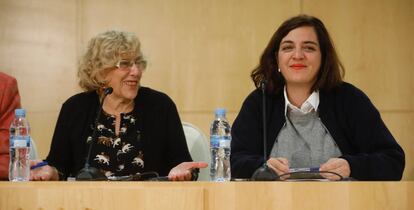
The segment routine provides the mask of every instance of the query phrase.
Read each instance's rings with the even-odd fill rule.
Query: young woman
[[[335,51],[334,46],[324,25],[318,18],[305,15],[300,15],[287,20],[278,28],[264,51],[258,66],[251,74],[252,79],[257,88],[263,80],[267,81],[266,89],[267,111],[266,121],[268,130],[267,141],[269,158],[263,160],[262,123],[262,94],[259,89],[254,90],[246,99],[232,127],[231,164],[233,178],[250,178],[255,170],[265,163],[279,175],[288,173],[290,168],[308,168],[319,167],[319,171],[327,171],[336,173],[345,178],[350,177],[360,180],[400,180],[403,173],[405,161],[404,153],[383,122],[378,111],[362,91],[350,84],[342,81],[344,69]],[[341,178],[333,173],[323,173],[324,177],[334,181]]]

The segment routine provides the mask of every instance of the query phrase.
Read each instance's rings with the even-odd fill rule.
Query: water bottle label
[[[13,146],[16,147],[26,147],[26,141],[24,140],[15,140]]]
[[[229,148],[230,148],[230,145],[231,141],[227,139],[221,139],[219,142],[220,147]]]
[[[218,137],[212,136],[210,140],[210,147],[213,148],[218,148],[220,144],[220,138]]]
[[[15,137],[11,139],[11,142],[13,147],[30,147],[30,137],[23,137],[17,138]]]

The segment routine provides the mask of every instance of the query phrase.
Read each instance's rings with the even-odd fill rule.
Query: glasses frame
[[[134,60],[119,60],[115,66],[116,67],[121,70],[127,71],[125,70],[131,70],[131,69],[134,65],[136,66],[138,70],[145,70],[147,66],[147,62],[146,60],[141,58],[138,58]],[[127,66],[125,67],[121,66],[122,61],[123,62],[125,62]]]

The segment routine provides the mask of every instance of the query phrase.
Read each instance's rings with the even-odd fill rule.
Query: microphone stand
[[[113,88],[109,87],[104,89],[103,97],[100,103],[100,105],[97,112],[97,116],[94,123],[94,127],[92,135],[92,139],[90,143],[88,152],[84,167],[80,170],[76,176],[76,181],[106,181],[109,179],[98,169],[90,166],[89,162],[92,148],[93,145],[96,140],[96,136],[98,119],[99,119],[102,111],[103,103],[107,95],[111,94],[113,92]]]
[[[273,181],[278,180],[278,177],[276,173],[270,168],[268,166],[266,162],[267,158],[267,132],[266,111],[266,98],[265,93],[266,85],[266,81],[264,78],[261,82],[262,100],[262,110],[263,130],[263,145],[264,153],[263,151],[264,157],[264,161],[265,161],[262,167],[258,168],[253,174],[251,178],[252,181]]]

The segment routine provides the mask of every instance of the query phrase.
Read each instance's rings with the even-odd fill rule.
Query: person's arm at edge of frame
[[[17,81],[16,79],[10,77],[10,80],[6,80],[2,82],[4,86],[0,88],[0,120],[1,124],[0,127],[0,137],[5,140],[0,143],[0,180],[7,180],[8,178],[9,154],[9,127],[14,116],[14,110],[21,107]]]

